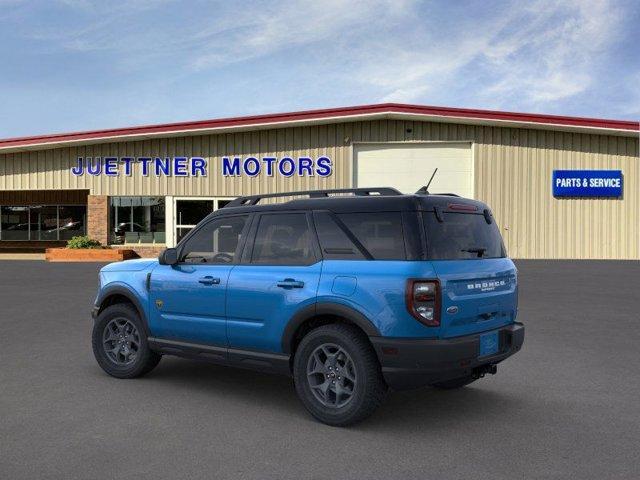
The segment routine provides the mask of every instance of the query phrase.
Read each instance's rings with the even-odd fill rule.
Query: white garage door
[[[366,144],[354,146],[354,184],[359,187],[394,187],[404,193],[413,193],[426,184],[436,168],[438,170],[428,190],[433,193],[453,193],[473,199],[473,163],[470,143],[416,143],[386,144]]]

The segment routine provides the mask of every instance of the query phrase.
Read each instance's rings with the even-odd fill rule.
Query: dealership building
[[[175,245],[202,218],[237,196],[303,190],[390,186],[411,194],[431,180],[430,193],[452,193],[484,201],[491,206],[511,257],[547,259],[640,259],[640,175],[639,122],[396,104],[362,106],[38,136],[0,140],[0,252],[11,249],[36,250],[63,244],[72,236],[86,234],[104,244],[130,247],[142,255],[155,255],[162,247]]]

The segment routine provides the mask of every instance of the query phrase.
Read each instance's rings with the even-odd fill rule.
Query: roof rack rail
[[[374,188],[361,188],[339,189],[319,190],[299,191],[248,196],[244,196],[236,198],[222,208],[244,206],[251,206],[255,205],[263,199],[272,198],[294,196],[307,196],[310,198],[320,198],[329,197],[330,194],[337,194],[350,193],[356,196],[371,196],[375,195],[384,196],[390,196],[403,195],[398,190],[388,187],[378,187]]]

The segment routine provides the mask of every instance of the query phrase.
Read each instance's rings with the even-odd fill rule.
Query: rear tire
[[[308,333],[302,340],[295,354],[293,370],[296,391],[305,408],[320,422],[334,426],[345,426],[355,424],[370,416],[382,402],[388,389],[383,379],[377,357],[366,336],[355,326],[340,324],[332,324],[319,327]]]
[[[114,304],[104,309],[98,316],[94,324],[92,335],[92,345],[95,358],[102,369],[111,376],[123,379],[139,377],[151,371],[160,361],[161,355],[151,350],[148,344],[144,326],[136,309],[128,304]]]
[[[477,380],[474,376],[469,375],[469,376],[445,381],[436,383],[432,385],[434,387],[438,389],[447,390],[459,389]]]

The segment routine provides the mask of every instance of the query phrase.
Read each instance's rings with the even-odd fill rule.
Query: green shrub
[[[97,241],[92,239],[87,236],[73,236],[67,243],[67,248],[74,249],[92,249],[101,248],[101,244]]]

